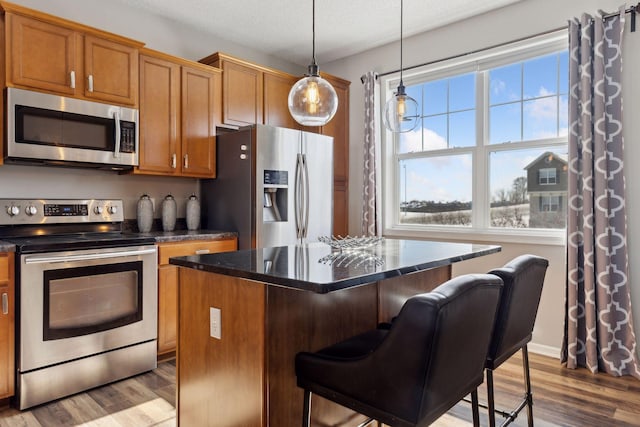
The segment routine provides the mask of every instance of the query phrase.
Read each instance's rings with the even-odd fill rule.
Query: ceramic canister
[[[186,205],[186,222],[188,230],[197,230],[200,225],[200,203],[197,197],[193,193],[189,198]]]
[[[177,208],[176,202],[173,196],[169,193],[164,199],[162,203],[162,226],[164,231],[173,231],[175,227],[176,222]]]
[[[148,195],[144,194],[140,198],[137,203],[137,223],[139,232],[144,233],[150,232],[152,227],[153,221],[153,203]]]

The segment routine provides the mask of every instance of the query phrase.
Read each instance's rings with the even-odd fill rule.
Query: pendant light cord
[[[315,51],[315,0],[312,0],[312,62],[315,66],[316,64]]]
[[[400,86],[403,86],[403,0],[401,0],[401,17],[400,34],[401,38],[400,39]]]

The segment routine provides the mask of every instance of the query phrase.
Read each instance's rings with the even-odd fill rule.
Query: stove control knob
[[[12,206],[7,207],[7,212],[10,217],[12,217],[17,215],[20,213],[20,209],[19,207],[15,205],[10,205]]]
[[[118,212],[117,206],[109,206],[108,209],[108,213],[114,215]]]
[[[94,211],[95,214],[100,215],[103,213],[103,207],[101,206],[95,206]]]
[[[25,213],[30,216],[32,216],[36,214],[37,213],[37,209],[36,206],[30,205],[25,208]]]

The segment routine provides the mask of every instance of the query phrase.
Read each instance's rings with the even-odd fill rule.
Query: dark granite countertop
[[[259,281],[267,284],[320,293],[325,293],[445,265],[498,252],[501,250],[500,246],[415,240],[387,239],[373,246],[359,251],[338,253],[325,243],[315,243],[221,253],[170,258],[170,264],[231,276]]]
[[[157,243],[176,242],[194,240],[218,240],[237,237],[237,233],[233,232],[214,230],[195,230],[191,231],[187,230],[176,230],[171,232],[159,231],[152,231],[148,233],[135,233],[140,236],[144,236],[153,237]]]
[[[0,240],[0,252],[15,252],[15,244],[9,242],[3,241]]]

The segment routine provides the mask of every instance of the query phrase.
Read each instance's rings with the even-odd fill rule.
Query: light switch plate
[[[212,338],[221,339],[221,310],[218,308],[210,307],[210,335]]]

